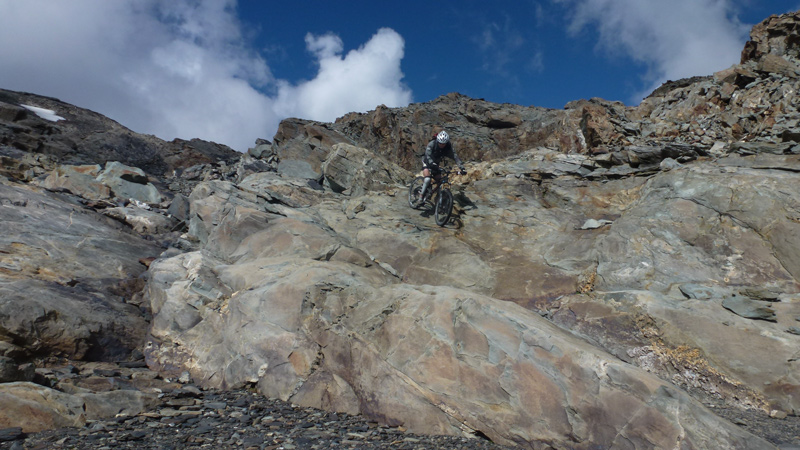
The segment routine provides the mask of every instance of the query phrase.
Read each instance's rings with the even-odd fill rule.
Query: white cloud
[[[336,35],[307,38],[308,48],[320,63],[319,73],[314,79],[294,86],[288,81],[274,79],[265,60],[248,47],[242,36],[242,26],[235,14],[236,0],[69,0],[0,1],[0,88],[26,91],[55,97],[108,116],[135,131],[157,135],[162,138],[201,138],[225,144],[242,151],[253,145],[257,137],[271,139],[286,111],[299,117],[331,120],[349,111],[365,111],[383,103],[394,107],[411,101],[411,93],[401,82],[400,62],[403,56],[403,39],[394,31],[384,28],[362,47],[340,59],[343,44]],[[263,92],[279,92],[274,98]]]
[[[700,75],[709,75],[739,62],[740,54],[750,28],[742,24],[734,17],[730,0],[673,0],[668,2],[656,0],[554,0],[570,7],[571,15],[570,31],[575,34],[590,26],[595,26],[599,37],[598,48],[612,54],[626,55],[648,67],[648,72],[643,81],[649,85],[632,99],[636,103],[665,81]]]
[[[281,116],[294,116],[323,121],[330,121],[348,112],[374,109],[376,99],[387,106],[404,106],[412,100],[411,92],[402,82],[403,74],[399,66],[404,54],[404,41],[399,34],[388,28],[381,28],[365,45],[342,56],[343,44],[337,36],[329,34],[321,36],[306,35],[306,47],[315,57],[319,66],[319,72],[313,80],[294,85],[284,82],[280,83],[276,109]]]

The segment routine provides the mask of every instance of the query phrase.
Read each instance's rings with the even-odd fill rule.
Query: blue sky
[[[737,63],[751,26],[772,14],[800,10],[800,0],[529,0],[487,2],[474,0],[381,2],[354,0],[345,2],[315,1],[283,2],[243,0],[0,0],[0,87],[50,96],[106,115],[134,130],[167,139],[196,137],[225,144],[244,152],[258,138],[272,139],[280,120],[290,116],[330,122],[349,111],[369,111],[379,105],[404,106],[411,102],[425,102],[453,91],[494,102],[558,108],[575,99],[598,97],[634,105],[665,80],[712,73]]]

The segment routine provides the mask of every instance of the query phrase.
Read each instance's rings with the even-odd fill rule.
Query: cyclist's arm
[[[424,159],[424,163],[429,166],[435,165],[434,164],[434,162],[432,158],[433,150],[436,141],[432,139],[428,144],[425,150]]]
[[[460,170],[463,170],[464,166],[462,161],[460,159],[456,153],[453,145],[451,143],[450,148],[450,154],[451,158],[455,161]]]

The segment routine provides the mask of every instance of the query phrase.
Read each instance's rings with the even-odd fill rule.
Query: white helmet
[[[449,141],[449,136],[445,131],[441,131],[437,136],[436,138],[438,143],[441,144],[447,144]]]

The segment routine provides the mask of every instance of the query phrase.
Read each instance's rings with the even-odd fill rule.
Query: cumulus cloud
[[[236,17],[236,0],[205,0],[185,1],[163,0],[26,0],[0,2],[0,87],[51,96],[107,115],[135,131],[153,134],[165,139],[196,137],[225,144],[243,152],[259,137],[271,138],[280,120],[288,114],[327,121],[349,111],[365,111],[383,103],[395,107],[411,102],[411,93],[402,83],[403,38],[393,30],[382,29],[365,45],[342,58],[343,43],[335,34],[307,37],[307,47],[319,63],[319,73],[314,79],[297,84],[274,78],[265,60],[249,47],[242,34],[242,25]]]
[[[348,112],[374,109],[376,98],[389,107],[407,105],[412,99],[411,91],[402,83],[403,74],[399,66],[404,54],[404,41],[399,34],[388,28],[382,28],[363,46],[342,56],[343,44],[337,36],[330,34],[319,36],[307,34],[305,40],[308,51],[315,57],[319,67],[318,75],[312,80],[293,85],[286,82],[279,83],[279,91],[275,111],[284,116],[298,116],[315,120],[331,120]]]
[[[577,34],[588,27],[595,27],[599,35],[598,49],[611,54],[626,55],[649,68],[642,82],[649,84],[631,100],[636,103],[665,81],[700,75],[708,75],[737,63],[749,29],[735,18],[732,3],[728,0],[673,0],[668,2],[635,0],[555,0],[569,7],[571,20],[570,31]]]

